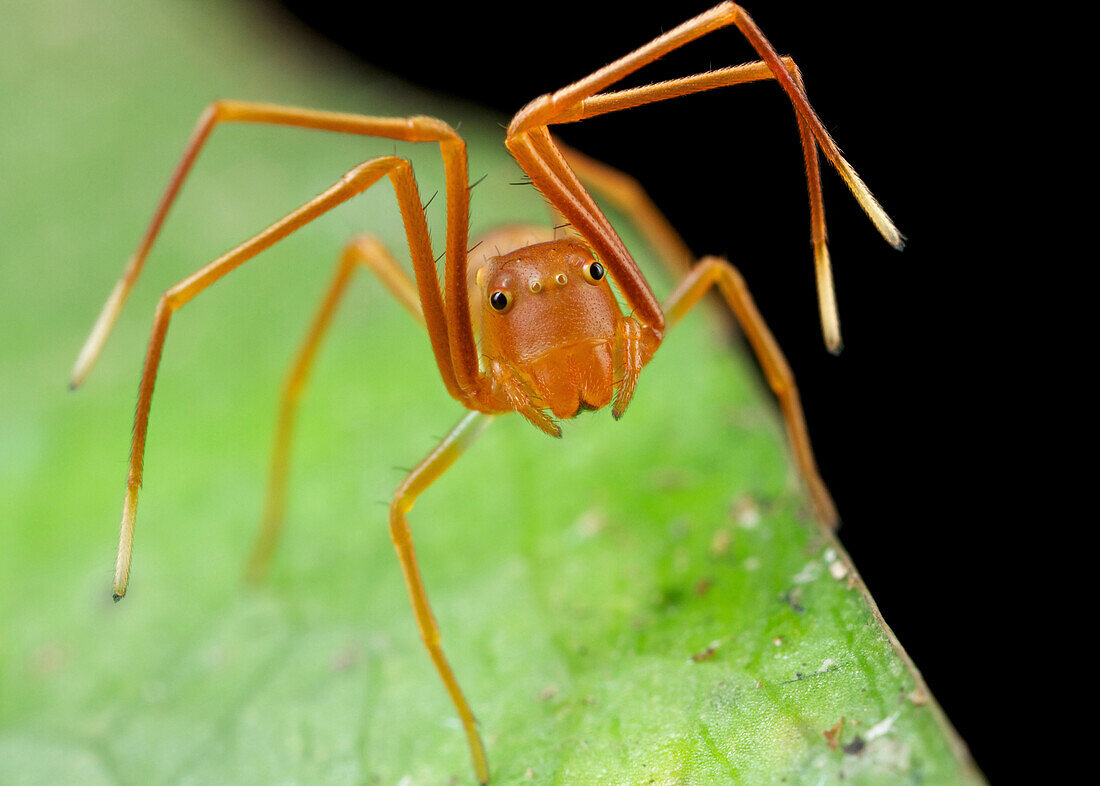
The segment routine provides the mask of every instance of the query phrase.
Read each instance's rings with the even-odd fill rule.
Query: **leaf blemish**
[[[785,593],[780,599],[792,608],[791,609],[800,614],[804,613],[806,609],[801,604],[801,588],[795,588]]]
[[[705,649],[700,652],[693,654],[691,657],[692,662],[698,663],[712,659],[716,653],[720,643],[719,641],[713,641]]]
[[[815,580],[822,574],[822,565],[816,561],[810,561],[792,578],[792,582],[796,584],[805,584]]]
[[[747,529],[753,529],[757,527],[761,520],[761,511],[759,506],[751,497],[746,495],[734,502],[731,511],[731,516],[736,523],[741,527]]]

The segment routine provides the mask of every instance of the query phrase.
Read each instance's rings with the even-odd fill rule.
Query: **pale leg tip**
[[[69,380],[70,388],[75,390],[83,384],[95,363],[99,353],[100,345],[92,340],[97,337],[93,335],[89,339],[87,343],[81,350],[71,370]]]
[[[79,361],[71,372],[69,377],[68,386],[70,390],[75,391],[81,387],[87,376],[87,369]]]
[[[823,320],[822,328],[822,334],[825,346],[828,352],[835,356],[840,355],[844,348],[844,344],[834,310],[830,315],[833,319]]]

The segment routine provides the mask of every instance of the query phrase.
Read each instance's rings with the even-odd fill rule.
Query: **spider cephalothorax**
[[[618,389],[614,412],[618,417],[626,407],[640,368],[652,355],[633,319],[623,316],[611,286],[607,270],[585,243],[571,238],[535,244],[492,258],[475,272],[476,289],[480,303],[481,356],[496,390],[510,401],[516,410],[526,413],[530,407],[549,409],[556,418],[571,418],[583,409],[599,409],[609,404]],[[534,417],[535,425],[558,435],[557,426]]]

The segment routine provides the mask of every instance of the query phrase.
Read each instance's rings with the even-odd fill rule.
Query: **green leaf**
[[[499,117],[421,93],[386,76],[357,74],[334,55],[233,5],[57,2],[9,6],[0,30],[0,105],[4,106],[0,290],[10,294],[0,312],[0,543],[0,783],[442,783],[472,779],[463,733],[417,635],[386,526],[386,504],[402,476],[462,414],[438,379],[424,333],[370,277],[359,277],[325,346],[299,418],[286,532],[267,585],[247,589],[239,579],[258,520],[281,380],[345,240],[361,230],[378,234],[402,259],[406,252],[391,189],[383,184],[279,244],[195,299],[172,323],[153,407],[130,595],[118,606],[110,601],[116,530],[125,474],[134,395],[156,298],[164,289],[329,185],[360,160],[394,150],[393,143],[261,127],[219,127],[197,165],[97,368],[78,395],[66,391],[68,368],[151,212],[195,118],[212,97],[226,96],[385,115],[431,114],[458,126],[470,143],[471,176],[488,175],[473,195],[474,232],[500,223],[543,220],[543,205],[503,150]],[[679,326],[645,373],[623,423],[599,412],[566,424],[565,440],[549,440],[516,416],[498,418],[462,460],[423,495],[410,519],[448,654],[480,720],[496,783],[980,782],[982,777],[880,618],[840,545],[810,522],[773,402],[745,357],[727,348],[701,314]],[[397,145],[413,161],[425,199],[443,184],[438,152],[429,146]],[[437,243],[443,234],[443,199],[427,209]],[[647,271],[656,264],[629,231],[625,237]]]

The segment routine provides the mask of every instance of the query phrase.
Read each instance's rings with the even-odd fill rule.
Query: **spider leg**
[[[465,142],[444,122],[427,117],[381,118],[231,101],[217,101],[200,118],[142,240],[107,301],[77,359],[71,377],[72,388],[80,385],[94,364],[140,271],[172,203],[207,137],[219,122],[250,122],[309,128],[401,140],[438,142],[444,164],[447,201],[445,288],[441,291],[418,189],[408,162],[390,155],[358,165],[327,191],[167,291],[158,304],[140,386],[115,575],[115,600],[125,595],[129,578],[137,500],[143,472],[143,459],[152,393],[171,315],[220,277],[307,223],[389,175],[396,194],[412,257],[418,301],[406,276],[376,255],[377,270],[404,305],[419,314],[427,329],[437,366],[449,394],[469,408],[494,411],[494,396],[480,373],[467,292],[467,263],[469,192]],[[487,421],[485,414],[471,413],[400,488],[390,520],[422,635],[466,726],[476,773],[483,782],[489,777],[484,753],[469,709],[443,657],[417,568],[404,516],[416,495],[448,466],[480,430],[472,424]],[[350,275],[350,263],[341,263],[288,384],[288,401],[296,397],[321,336]],[[284,472],[276,455],[276,475]],[[285,427],[288,440],[292,414]]]
[[[488,375],[494,380],[509,408],[519,413],[537,428],[552,437],[558,438],[562,436],[561,428],[544,409],[545,404],[540,400],[535,392],[531,378],[518,369],[504,362],[495,359],[488,362]]]
[[[158,303],[139,390],[115,575],[114,593],[116,600],[125,594],[129,577],[138,491],[142,481],[144,453],[152,395],[170,317],[203,290],[246,261],[312,220],[368,188],[384,176],[390,176],[397,197],[412,257],[422,306],[437,364],[448,390],[462,401],[454,379],[443,307],[426,225],[415,181],[408,161],[389,156],[366,162],[354,168],[332,187],[252,238],[193,274],[165,292]]]
[[[99,355],[124,304],[144,265],[145,260],[182,185],[205,142],[218,124],[229,122],[268,124],[312,129],[413,142],[438,142],[444,160],[447,200],[447,248],[448,266],[454,259],[464,263],[468,237],[468,200],[465,143],[445,122],[428,117],[387,118],[220,99],[212,103],[201,115],[140,243],[108,298],[78,357],[71,374],[71,388],[79,387],[87,376]],[[471,337],[468,355],[473,358],[473,368],[476,373],[476,351]],[[469,376],[469,360],[463,355],[464,375]]]
[[[361,264],[374,271],[394,297],[423,325],[424,319],[415,284],[393,258],[381,242],[371,236],[358,236],[349,243],[339,258],[334,275],[288,374],[282,392],[271,463],[268,488],[262,523],[246,568],[246,577],[252,581],[262,580],[267,572],[283,524],[291,440],[298,406],[320,344],[356,270]]]
[[[489,772],[483,744],[478,733],[474,716],[457,682],[441,647],[439,629],[430,607],[417,562],[410,529],[405,514],[411,510],[418,496],[445,472],[469,446],[491,420],[491,416],[476,412],[469,412],[425,459],[410,473],[398,488],[391,504],[389,517],[391,536],[398,554],[421,636],[457,710],[466,733],[478,782],[484,784],[488,782]]]
[[[670,326],[678,322],[712,286],[717,286],[740,324],[760,363],[769,384],[779,401],[790,443],[800,472],[808,489],[816,517],[825,527],[836,528],[838,515],[830,494],[821,478],[814,458],[795,380],[786,359],[759,312],[741,275],[728,261],[709,255],[700,260],[665,302],[665,312]]]
[[[647,361],[645,339],[640,325],[635,319],[627,317],[623,321],[617,344],[614,365],[617,384],[612,407],[612,415],[617,420],[622,417],[633,396],[641,370]]]
[[[612,278],[630,309],[643,327],[646,342],[654,349],[660,344],[664,325],[664,315],[647,281],[618,235],[582,185],[552,140],[545,125],[514,135],[510,132],[505,143],[509,150],[540,191],[593,249],[607,267]]]
[[[517,149],[529,160],[540,146],[545,158],[561,157],[560,152],[533,143],[528,137],[550,125],[576,121],[622,109],[720,87],[765,79],[776,79],[791,101],[798,119],[810,193],[812,233],[823,331],[829,351],[839,351],[841,341],[825,234],[824,214],[821,199],[816,147],[820,146],[884,238],[898,249],[902,247],[904,239],[858,175],[841,154],[807,100],[801,76],[792,59],[780,58],[747,13],[734,3],[723,3],[674,29],[607,66],[553,94],[538,98],[518,113],[509,128],[509,147],[525,169]],[[669,52],[708,33],[733,23],[762,57],[761,61],[627,90],[605,93],[598,92]],[[576,203],[589,211],[595,209],[579,182],[559,170],[555,179],[528,172],[552,202],[562,202],[558,209],[572,221],[565,206]],[[591,232],[600,233],[610,230],[602,215],[593,215]],[[592,244],[596,238],[585,236]]]
[[[697,259],[636,179],[601,162],[593,160],[555,140],[564,157],[584,185],[592,189],[624,213],[674,275],[685,275]],[[758,61],[670,81],[654,86],[601,94],[581,102],[567,117],[559,118],[558,123],[573,122],[651,102],[721,87],[775,79],[767,63]],[[841,346],[839,323],[827,238],[817,147],[812,130],[796,110],[795,115],[799,127],[811,212],[811,234],[823,335],[830,351],[838,352]],[[801,74],[792,57],[779,58],[800,88],[804,90]]]

